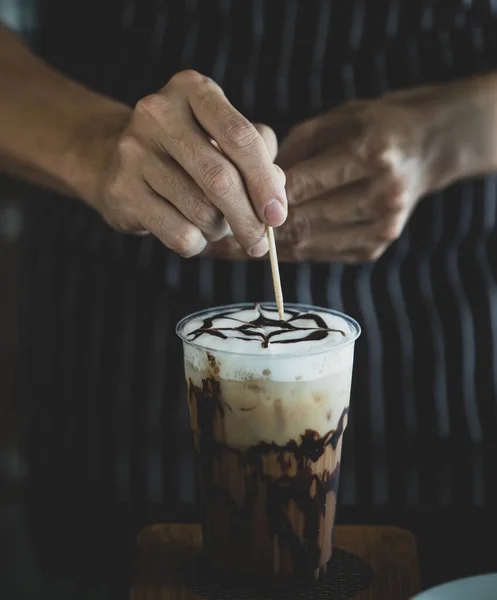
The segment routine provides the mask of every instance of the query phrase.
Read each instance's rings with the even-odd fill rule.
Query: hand
[[[398,238],[418,201],[431,187],[432,178],[427,145],[428,136],[420,107],[394,96],[368,102],[353,102],[294,128],[282,144],[277,162],[285,169],[290,210],[288,222],[277,233],[279,255],[282,259],[345,262],[354,262],[374,260],[381,256],[390,244]]]
[[[434,124],[440,125],[443,106],[434,107],[441,97],[430,88],[415,90],[388,95],[378,100],[352,102],[295,127],[281,145],[277,163],[284,169],[287,178],[286,187],[289,204],[289,214],[286,223],[275,231],[280,259],[295,261],[359,262],[377,259],[400,234],[420,198],[429,191],[443,185],[449,180],[452,153],[443,147]],[[242,258],[234,240],[225,240],[213,249],[218,256]]]
[[[171,249],[186,257],[200,254],[208,243],[223,238],[230,227],[241,247],[251,256],[258,257],[266,253],[265,224],[276,226],[284,221],[287,212],[284,178],[280,169],[273,164],[277,144],[275,134],[267,126],[259,126],[259,130],[242,116],[229,102],[220,87],[211,80],[193,71],[185,71],[175,75],[163,89],[140,100],[125,126],[111,141],[95,193],[87,201],[98,210],[109,224],[122,231],[133,233],[152,233]]]

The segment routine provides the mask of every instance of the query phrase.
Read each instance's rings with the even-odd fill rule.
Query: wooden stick
[[[280,320],[284,320],[284,307],[282,290],[279,269],[276,247],[273,229],[267,225],[266,230],[268,241],[271,266],[274,289],[277,307]]]

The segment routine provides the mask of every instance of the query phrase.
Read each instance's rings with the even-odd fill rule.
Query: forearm
[[[33,55],[18,39],[0,24],[0,171],[49,187],[63,193],[91,199],[99,176],[98,166],[105,161],[106,143],[121,131],[129,117],[130,109],[122,104],[98,94],[67,78]]]

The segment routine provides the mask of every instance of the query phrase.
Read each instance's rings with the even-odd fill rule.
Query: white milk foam
[[[209,369],[209,354],[216,359],[217,377],[224,380],[242,381],[258,379],[286,382],[313,380],[341,372],[350,373],[353,357],[354,340],[358,332],[344,319],[338,315],[312,310],[312,314],[318,316],[329,330],[323,339],[298,341],[317,331],[327,331],[323,327],[319,327],[312,318],[305,318],[306,312],[296,315],[294,311],[285,313],[285,321],[290,321],[296,330],[285,330],[278,326],[279,317],[276,310],[257,307],[240,310],[218,309],[186,322],[180,333],[183,338],[191,342],[184,344],[185,362],[190,371],[202,373]],[[262,316],[274,320],[274,324],[254,325],[243,332],[235,329],[255,321]],[[209,318],[213,320],[206,329],[217,330],[222,336],[199,332]],[[273,334],[265,347],[263,336]]]
[[[222,423],[214,428],[217,441],[241,449],[248,448],[263,442],[284,446],[291,441],[301,443],[302,437],[309,429],[323,436],[338,426],[340,418],[349,404],[355,339],[359,333],[346,320],[337,315],[312,310],[312,314],[321,318],[327,328],[340,330],[317,340],[292,343],[273,343],[279,339],[298,339],[316,331],[326,332],[325,328],[320,329],[312,318],[304,319],[294,313],[285,315],[298,329],[294,331],[284,331],[270,338],[266,348],[264,336],[279,329],[277,311],[257,308],[232,312],[229,307],[208,313],[203,313],[200,318],[187,322],[179,333],[188,342],[184,342],[185,370],[187,381],[201,389],[208,378],[219,382],[219,399],[224,407]],[[269,318],[276,323],[249,328],[252,333],[262,334],[254,338],[236,339],[240,332],[232,332],[225,329],[245,325],[261,317]],[[215,329],[226,338],[197,331],[206,326]],[[190,405],[192,428],[197,428],[196,405]]]

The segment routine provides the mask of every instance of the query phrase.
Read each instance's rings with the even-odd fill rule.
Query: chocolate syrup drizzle
[[[271,344],[286,344],[321,340],[327,337],[331,331],[347,336],[343,330],[329,328],[324,320],[319,314],[310,312],[304,313],[289,309],[284,312],[291,315],[290,320],[271,319],[263,314],[262,310],[268,311],[273,310],[256,303],[253,308],[259,312],[257,318],[247,322],[239,320],[232,316],[238,312],[233,310],[207,317],[200,327],[190,333],[191,339],[195,340],[204,334],[227,339],[226,331],[239,332],[241,336],[231,336],[232,338],[247,341],[260,338],[262,347],[266,348]],[[273,340],[274,337],[283,334],[289,331],[310,331],[308,335],[300,338],[294,339]],[[214,327],[214,320],[222,318],[229,319],[240,324],[233,327]],[[315,322],[316,329],[305,328],[296,326],[293,322],[298,319],[305,319]],[[257,329],[264,327],[277,327],[278,329],[267,334]]]
[[[315,462],[324,454],[326,446],[331,445],[335,449],[344,430],[348,409],[344,409],[336,428],[323,436],[312,430],[307,430],[301,437],[300,444],[293,439],[284,446],[263,442],[244,451],[230,447],[215,440],[213,429],[217,410],[223,418],[225,409],[220,393],[219,381],[210,378],[203,381],[202,388],[194,386],[190,379],[189,386],[190,401],[196,401],[202,502],[207,536],[209,529],[208,515],[210,506],[216,502],[216,497],[222,497],[231,510],[233,535],[240,538],[249,538],[251,534],[252,516],[260,480],[268,483],[266,506],[270,536],[278,536],[280,542],[290,549],[297,576],[307,578],[319,568],[321,551],[318,541],[321,515],[325,515],[328,492],[333,491],[337,497],[340,462],[331,473],[326,471],[321,477],[311,471],[310,462]],[[235,454],[241,466],[248,466],[253,475],[247,475],[244,501],[241,506],[221,487],[217,485],[212,472],[214,462],[223,452]],[[305,517],[305,528],[303,541],[295,532],[285,510],[293,499]],[[274,479],[263,474],[263,457],[271,452],[278,453],[283,475]],[[288,472],[292,461],[285,457],[292,453],[298,463],[297,473],[290,476]],[[312,487],[316,491],[311,494]]]

